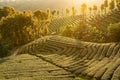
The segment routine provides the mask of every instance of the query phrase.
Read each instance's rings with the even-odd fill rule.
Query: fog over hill
[[[88,0],[0,0],[0,6],[9,5],[16,7],[17,9],[24,10],[32,10],[40,8],[41,9],[51,8],[52,9],[56,9],[69,8],[73,6],[78,7],[80,7],[80,3],[81,4],[85,2],[90,5],[91,3],[91,5],[94,4],[100,5],[104,0],[92,0],[88,2]]]
[[[76,6],[74,7],[78,10],[76,11],[80,11],[80,6],[83,2],[84,3],[88,4],[88,6],[94,5],[94,4],[98,5],[98,6],[102,4],[104,0],[0,0],[0,6],[12,6],[19,10],[29,10],[44,9],[48,9],[46,8],[54,9],[65,10],[65,8],[67,8],[71,9],[72,6]]]

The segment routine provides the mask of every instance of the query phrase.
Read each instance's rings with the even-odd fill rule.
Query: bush
[[[115,42],[119,42],[120,40],[120,34],[119,36],[120,32],[120,21],[119,23],[111,24],[108,26],[108,34],[110,41]]]
[[[73,38],[74,36],[73,32],[74,34],[74,26],[70,25],[68,25],[63,27],[60,29],[60,35],[67,37],[69,37]]]
[[[105,42],[105,37],[103,32],[99,30],[95,27],[93,27],[83,22],[81,22],[77,25],[79,26],[74,26],[68,25],[64,27],[62,27],[60,34],[63,36],[69,37],[81,40],[91,42]]]
[[[48,31],[47,28],[49,21],[47,19],[47,15],[46,13],[41,11],[37,11],[33,13],[32,11],[22,11],[24,12],[19,12],[12,15],[10,15],[1,19],[0,23],[0,27],[2,38],[5,42],[7,42],[10,47],[12,48],[23,45],[32,41],[41,37],[42,36],[47,35]]]

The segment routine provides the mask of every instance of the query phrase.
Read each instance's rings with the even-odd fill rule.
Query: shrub
[[[48,31],[47,27],[49,22],[47,19],[47,13],[43,12],[38,10],[39,11],[35,11],[34,13],[31,11],[27,11],[19,12],[9,16],[2,18],[0,22],[0,27],[2,38],[5,42],[7,42],[10,47],[12,48],[23,45],[36,39],[42,36],[47,35]]]
[[[108,26],[108,34],[110,41],[115,42],[119,42],[120,40],[120,34],[119,36],[120,32],[120,21],[119,23],[111,24]]]
[[[71,38],[75,35],[73,35],[74,31],[74,26],[70,25],[69,25],[62,27],[60,30],[60,35],[68,37],[72,37]]]
[[[83,22],[81,22],[76,26],[72,26],[68,25],[64,27],[62,27],[60,34],[63,36],[69,37],[81,40],[91,42],[104,42],[105,41],[105,37],[103,32],[99,30],[95,27],[93,27]]]

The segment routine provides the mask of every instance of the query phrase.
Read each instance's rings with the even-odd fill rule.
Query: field
[[[100,8],[93,4],[93,9],[89,7],[89,9],[85,3],[81,4],[81,9],[82,13],[77,15],[75,7],[71,7],[71,15],[70,10],[66,8],[66,14],[61,16],[61,12],[57,10],[53,10],[47,9],[46,11],[42,10],[30,11],[19,11],[14,8],[9,6],[5,6],[0,8],[0,80],[120,80],[120,23],[120,0],[110,0],[112,1],[105,0],[103,5],[102,3]],[[86,13],[87,9],[90,11]],[[108,3],[110,4],[107,6]]]

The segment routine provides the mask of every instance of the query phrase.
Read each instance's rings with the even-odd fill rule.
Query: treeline
[[[83,20],[77,25],[66,25],[62,27],[60,31],[60,35],[69,37],[85,41],[92,42],[103,42],[101,43],[110,42],[120,42],[120,36],[117,34],[120,34],[120,19],[119,22],[113,24],[113,22],[109,23],[109,24],[105,22],[104,23],[104,24],[108,24],[107,26],[103,26],[108,29],[106,30],[98,29],[98,28],[98,24],[96,22],[98,21],[96,21],[93,23],[97,25],[97,26],[92,26],[94,25],[87,24],[86,20],[88,15],[89,15],[89,17],[94,19],[96,20],[98,20],[93,17],[97,17],[99,21],[99,19],[102,15],[104,20],[104,15],[107,15],[115,11],[118,12],[120,11],[120,0],[110,0],[110,3],[108,0],[104,0],[104,3],[100,5],[102,6],[98,7],[95,5],[94,5],[91,7],[87,7],[87,5],[85,3],[81,5],[81,10],[83,18]],[[74,17],[76,10],[74,7],[73,7],[71,10],[73,14]],[[66,14],[67,16],[70,11],[67,8],[66,10]],[[89,10],[89,14],[87,14],[87,10]],[[118,20],[120,17],[120,15],[118,15]],[[102,26],[99,26],[99,28],[102,28]],[[114,17],[114,15],[110,15],[113,17]]]
[[[59,35],[60,35],[73,38],[80,40],[89,42],[102,43],[116,42],[120,42],[120,34],[119,36],[120,32],[120,22],[113,24],[109,24],[109,26],[107,26],[107,30],[108,31],[104,32],[100,30],[95,27],[85,23],[86,22],[80,22],[79,24],[74,26],[72,25],[67,25],[63,27],[61,27]]]
[[[78,13],[76,12],[81,12],[77,14],[83,15],[83,17],[89,16],[90,17],[95,15],[99,15],[97,14],[102,15],[103,15],[108,13],[114,10],[115,9],[119,9],[120,11],[120,0],[109,0],[111,1],[107,0],[104,0],[103,4],[100,5],[100,7],[96,5],[93,5],[89,7],[86,3],[82,3],[84,4],[80,5],[80,9],[79,10],[81,11],[77,11],[77,9],[73,6],[74,7],[64,9],[64,10],[62,11],[55,9],[56,10],[51,10],[52,12],[52,16],[56,16],[59,17],[60,15],[60,13],[64,13],[64,12],[62,12],[65,10],[65,13],[66,16],[74,16]]]
[[[50,22],[49,14],[45,11],[37,10],[33,12],[31,11],[18,11],[13,8],[14,7],[9,7],[8,6],[0,8],[0,46],[2,46],[0,53],[1,55],[2,51],[6,56],[7,52],[6,55],[4,52],[9,49],[10,50],[15,49],[13,48],[18,47],[32,41],[48,34],[48,28],[47,28]],[[0,56],[4,56],[3,54]],[[6,46],[8,47],[5,47]]]

